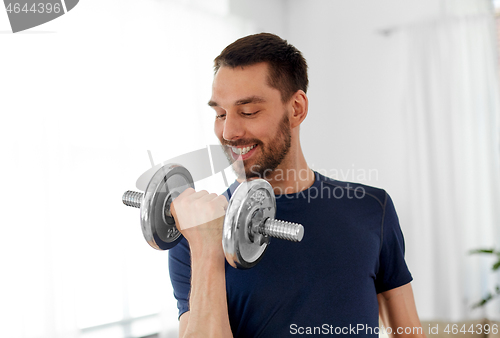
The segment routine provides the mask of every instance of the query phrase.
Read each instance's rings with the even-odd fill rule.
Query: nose
[[[230,141],[235,140],[241,138],[244,134],[244,127],[242,121],[238,117],[228,113],[224,122],[224,126],[223,133],[222,135],[225,140]]]

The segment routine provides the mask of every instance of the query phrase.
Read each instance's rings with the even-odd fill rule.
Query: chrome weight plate
[[[262,179],[256,179],[251,181],[245,181],[238,186],[231,198],[229,202],[224,221],[223,232],[223,247],[226,259],[231,266],[241,269],[247,269],[252,267],[259,262],[267,248],[269,241],[269,237],[259,234],[258,227],[268,218],[274,218],[276,210],[276,205],[275,196],[271,185],[266,181]]]
[[[144,237],[150,246],[158,250],[168,250],[177,244],[182,237],[181,233],[176,228],[174,219],[170,213],[170,205],[173,200],[185,190],[190,187],[194,188],[193,178],[187,169],[180,165],[176,164],[167,164],[159,169],[152,177],[146,189],[140,210],[141,218],[141,226]]]

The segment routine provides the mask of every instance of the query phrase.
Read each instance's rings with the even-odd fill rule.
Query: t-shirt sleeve
[[[381,228],[381,245],[379,257],[379,268],[376,277],[375,284],[377,293],[393,289],[411,282],[413,279],[404,259],[405,249],[404,240],[396,211],[390,196],[386,193],[383,208],[383,214]]]
[[[177,305],[179,312],[179,317],[185,312],[189,311],[189,295],[191,284],[190,285],[191,276],[190,253],[189,246],[186,239],[184,237],[177,245],[169,250],[169,258],[168,263],[170,279],[173,287],[174,295],[177,301]]]

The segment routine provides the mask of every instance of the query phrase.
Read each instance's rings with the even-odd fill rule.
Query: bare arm
[[[379,313],[383,323],[386,328],[390,327],[393,330],[389,337],[427,337],[423,331],[416,309],[412,288],[410,283],[409,283],[400,287],[380,293],[377,297],[379,304]]]
[[[191,274],[190,311],[182,315],[180,319],[179,330],[180,337],[232,337],[229,321],[226,292],[225,277],[225,259],[222,247],[222,226],[227,202],[224,196],[218,196],[214,194],[209,194],[205,191],[196,192],[191,188],[184,192],[174,201],[172,211],[181,232],[189,242],[191,254]]]
[[[184,313],[183,313],[180,318],[179,321],[179,337],[183,337],[186,331],[187,326],[189,319],[190,312],[188,311]]]

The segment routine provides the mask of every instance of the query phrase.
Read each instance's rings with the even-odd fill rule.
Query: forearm
[[[214,250],[211,252],[196,253],[196,251],[191,253],[192,265],[190,304],[190,310],[189,319],[185,333],[183,337],[232,337],[229,321],[227,303],[225,277],[225,260],[221,250]]]
[[[225,275],[225,259],[222,246],[222,231],[225,212],[228,203],[225,197],[221,195],[211,194],[205,191],[195,192],[194,189],[188,188],[174,200],[170,207],[178,228],[189,243],[191,258],[191,287],[189,301],[190,310],[188,314],[182,316],[179,331],[181,337],[232,337],[228,314]]]
[[[385,327],[390,327],[392,331],[389,335],[391,337],[418,337],[425,338],[426,336],[421,325],[417,312],[412,291],[411,284],[407,284],[400,287],[383,293],[378,295],[379,307],[379,313]],[[400,332],[396,331],[400,328]]]

